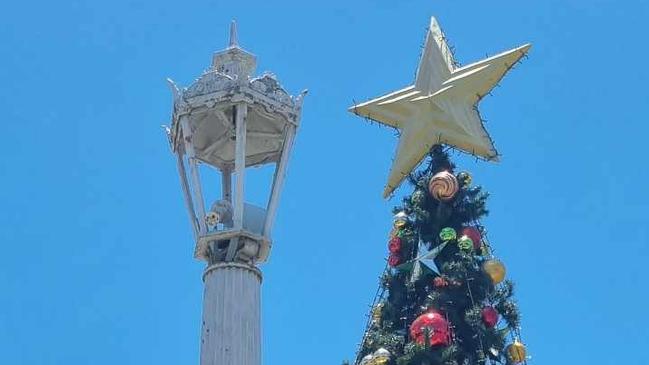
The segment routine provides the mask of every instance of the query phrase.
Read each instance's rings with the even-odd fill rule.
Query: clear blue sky
[[[535,44],[528,60],[511,72],[481,107],[503,159],[496,165],[458,156],[459,166],[473,171],[474,179],[492,193],[487,224],[492,242],[518,285],[524,336],[535,364],[646,364],[649,295],[647,291],[648,173],[646,166],[648,81],[646,28],[649,6],[647,1],[560,0],[528,1],[174,1],[22,1],[0,4],[0,102],[2,137],[0,156],[0,364],[21,365],[198,364],[202,264],[192,259],[192,242],[174,164],[160,125],[169,122],[171,97],[164,80],[169,76],[186,86],[209,65],[212,52],[226,46],[229,20],[238,19],[241,45],[258,55],[259,71],[272,70],[292,93],[310,88],[275,228],[275,244],[263,286],[264,364],[331,365],[353,357],[384,260],[392,206],[399,200],[383,201],[380,196],[396,143],[393,131],[365,123],[345,111],[350,104],[411,84],[430,15],[437,16],[463,64],[529,41]]]

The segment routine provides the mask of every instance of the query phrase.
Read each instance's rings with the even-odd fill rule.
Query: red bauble
[[[475,227],[466,227],[462,229],[461,234],[458,236],[460,237],[464,235],[468,236],[473,242],[474,248],[475,250],[479,250],[481,247],[481,239],[482,239],[480,231]]]
[[[499,316],[499,313],[493,307],[487,306],[482,309],[482,319],[484,323],[487,328],[492,328],[497,324]]]
[[[390,239],[388,247],[390,253],[396,254],[396,253],[400,252],[402,244],[401,239],[398,237],[392,237],[394,238]]]
[[[391,254],[388,259],[388,264],[392,267],[393,267],[397,266],[400,262],[401,261],[399,257],[400,256],[394,255],[396,254]]]
[[[442,314],[434,311],[430,311],[423,314],[413,321],[410,327],[410,336],[412,340],[420,344],[426,344],[426,332],[428,332],[429,342],[430,346],[442,345],[447,346],[450,342],[450,330],[448,322]]]
[[[449,282],[444,278],[440,276],[433,278],[433,283],[434,287],[438,288],[445,287],[449,285]]]

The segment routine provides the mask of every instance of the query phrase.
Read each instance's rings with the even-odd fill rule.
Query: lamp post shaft
[[[261,365],[261,359],[260,297],[261,273],[257,268],[245,264],[231,263],[213,264],[206,269],[203,277],[204,283],[204,292],[201,339],[200,365]]]

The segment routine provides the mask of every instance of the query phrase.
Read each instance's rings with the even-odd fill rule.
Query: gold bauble
[[[372,320],[376,325],[380,325],[381,319],[382,317],[383,303],[380,303],[375,306],[372,311]]]
[[[386,365],[390,361],[391,353],[387,350],[385,348],[381,348],[374,352],[372,360],[370,361],[370,365]]]
[[[401,211],[394,215],[393,220],[393,224],[394,228],[400,229],[407,225],[407,224],[409,220],[408,216],[405,212]]]
[[[507,354],[509,361],[516,364],[525,361],[526,357],[526,348],[524,344],[517,340],[516,340],[506,348]]]
[[[379,358],[375,358],[369,363],[372,365],[387,365],[390,359],[389,358],[381,357]]]
[[[506,270],[504,265],[500,261],[496,259],[490,259],[485,261],[483,265],[483,270],[489,275],[491,279],[494,284],[498,284],[504,280],[506,274]]]

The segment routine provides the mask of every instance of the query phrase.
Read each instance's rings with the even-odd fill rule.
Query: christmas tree
[[[488,195],[481,187],[472,185],[471,176],[468,172],[457,172],[447,153],[439,145],[431,151],[425,168],[410,175],[409,181],[415,186],[412,194],[403,198],[403,204],[395,209],[394,226],[388,238],[388,265],[381,279],[380,290],[355,364],[368,365],[394,364],[398,365],[441,364],[450,365],[525,362],[525,348],[520,341],[518,308],[513,298],[513,283],[505,279],[505,267],[493,254],[480,218],[487,214],[486,202]]]
[[[407,176],[415,189],[395,211],[394,227],[390,234],[388,262],[356,360],[355,365],[465,365],[499,363],[519,364],[526,361],[526,349],[520,341],[518,309],[513,298],[513,283],[505,279],[505,267],[493,254],[480,219],[487,214],[486,203],[487,195],[480,187],[472,186],[471,175],[466,172],[457,173],[444,148],[454,148],[489,161],[497,161],[499,156],[478,112],[478,103],[530,49],[531,45],[527,44],[462,67],[456,62],[437,21],[432,17],[414,84],[352,107],[349,111],[399,131],[399,143],[383,195],[388,198]],[[427,162],[419,172],[412,172],[427,155]]]

